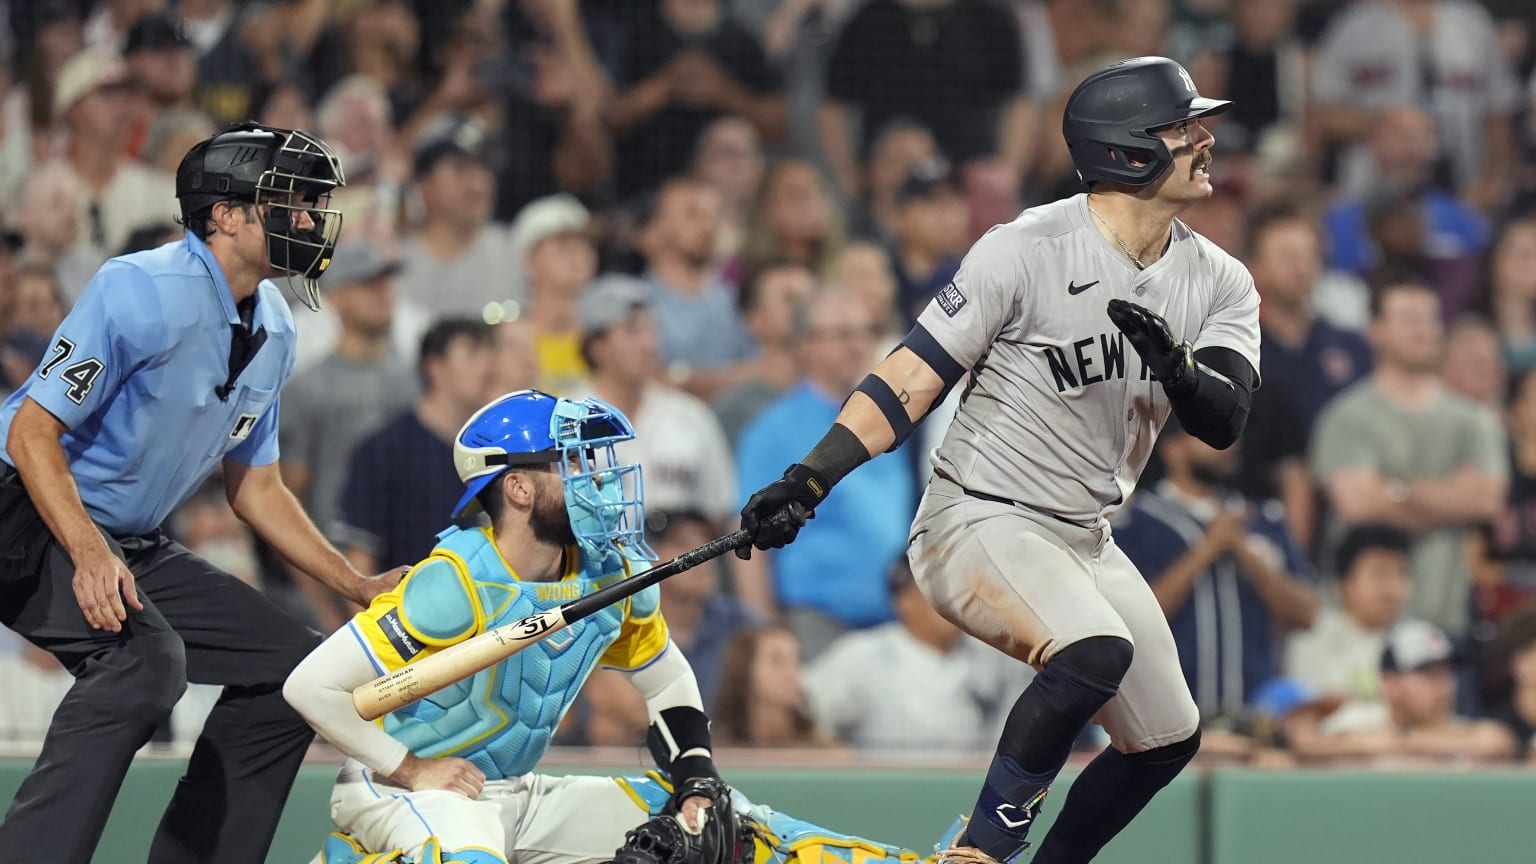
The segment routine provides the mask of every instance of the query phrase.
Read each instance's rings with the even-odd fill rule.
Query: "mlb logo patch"
[[[935,296],[939,305],[948,317],[954,317],[966,304],[967,300],[954,283],[950,282]]]
[[[238,418],[229,436],[230,440],[243,440],[247,438],[251,432],[256,422],[259,419],[257,414],[242,414]]]

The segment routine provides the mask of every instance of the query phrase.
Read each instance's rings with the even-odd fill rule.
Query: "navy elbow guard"
[[[709,718],[699,708],[687,706],[678,706],[662,710],[650,727],[646,743],[658,767],[678,786],[693,778],[720,778],[713,761]]]
[[[1174,412],[1185,431],[1216,449],[1225,449],[1236,442],[1244,430],[1251,407],[1254,373],[1247,359],[1227,348],[1206,348],[1196,352],[1191,360],[1192,384],[1177,394],[1169,392]]]

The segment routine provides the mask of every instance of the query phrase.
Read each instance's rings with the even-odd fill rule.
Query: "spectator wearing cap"
[[[400,267],[369,242],[353,241],[339,245],[321,281],[325,306],[332,309],[340,329],[332,352],[314,366],[294,376],[284,390],[280,424],[281,468],[285,481],[320,528],[339,540],[336,528],[338,503],[356,445],[413,403],[418,391],[407,359],[392,349],[391,338],[395,300],[392,280]],[[339,598],[307,576],[291,570],[292,578],[308,598],[327,633],[344,623]]]
[[[346,222],[346,243],[356,242],[361,246],[372,249],[370,256],[376,260],[380,257],[388,258],[395,269],[390,280],[392,286],[388,332],[389,347],[392,355],[408,365],[415,362],[424,335],[436,320],[432,309],[402,296],[399,287],[401,264],[397,255],[389,255],[387,246],[365,232],[351,233],[352,223]],[[314,367],[336,352],[343,328],[336,307],[327,300],[317,312],[311,313],[305,310],[304,327],[299,330],[295,364],[295,377]],[[321,280],[322,292],[334,283],[335,260]],[[297,304],[297,299],[290,299],[290,305]]]
[[[156,110],[191,107],[197,80],[196,54],[178,22],[172,16],[162,13],[153,13],[140,18],[129,28],[123,49],[123,57],[142,94]]]
[[[62,71],[54,93],[54,114],[68,134],[63,163],[78,177],[76,208],[81,228],[75,247],[92,271],[122,248],[129,234],[140,225],[170,221],[177,213],[173,179],[127,159],[124,150],[124,130],[130,127],[132,103],[129,96],[134,84],[123,61],[95,50],[85,50],[73,57]]]
[[[213,133],[211,118],[207,121],[208,131],[169,154],[164,141],[151,142],[149,131],[160,117],[169,112],[187,112],[197,116],[193,99],[196,82],[196,57],[175,19],[167,14],[157,12],[142,16],[129,27],[123,47],[122,55],[135,86],[132,103],[132,121],[125,133],[128,153],[137,159],[167,166],[160,169],[173,174],[180,157],[192,144]]]
[[[453,464],[452,447],[457,434],[469,417],[495,395],[490,387],[495,357],[493,328],[478,319],[446,318],[433,325],[422,338],[417,367],[422,393],[413,408],[403,411],[359,443],[354,450],[340,497],[338,522],[334,529],[341,547],[352,561],[374,568],[368,572],[412,565],[429,555],[438,534],[448,524],[462,489]]]
[[[859,208],[853,219],[853,230],[856,235],[871,237],[884,244],[894,243],[897,229],[900,190],[916,166],[940,158],[939,148],[933,134],[926,127],[909,117],[897,116],[885,123],[872,137],[861,175],[862,182]]]
[[[898,279],[898,303],[906,316],[908,325],[914,323],[933,296],[953,278],[959,267],[968,225],[968,211],[957,180],[949,164],[941,159],[932,159],[915,165],[896,194],[897,211],[892,259]]]
[[[469,317],[493,323],[518,316],[523,298],[516,274],[521,271],[504,228],[491,222],[495,180],[483,156],[484,132],[478,124],[445,117],[425,131],[413,157],[413,173],[422,208],[422,223],[400,242],[401,271],[396,284],[403,297],[443,315]]]
[[[1139,490],[1128,506],[1116,514],[1113,526],[1115,542],[1147,580],[1169,623],[1186,680],[1205,724],[1229,728],[1241,719],[1256,689],[1275,676],[1280,643],[1288,630],[1312,625],[1318,605],[1311,583],[1311,567],[1286,527],[1283,507],[1273,499],[1249,500],[1233,490],[1239,456],[1238,447],[1216,450],[1170,421],[1159,436],[1158,447],[1167,475],[1151,489]]]
[[[1385,709],[1381,700],[1379,667],[1387,631],[1406,615],[1412,588],[1408,567],[1409,537],[1394,526],[1364,523],[1351,529],[1340,544],[1333,570],[1337,574],[1334,602],[1321,607],[1311,627],[1288,635],[1284,647],[1283,674],[1316,692],[1339,697],[1343,702],[1341,711],[1320,726],[1323,734],[1378,721]]]
[[[810,661],[843,632],[890,622],[893,614],[885,579],[892,562],[906,553],[908,527],[916,505],[913,476],[902,458],[863,464],[842,481],[838,494],[816,506],[816,518],[802,530],[796,544],[760,554],[738,564],[739,591],[744,601],[764,612],[780,611]],[[843,401],[876,360],[872,323],[860,300],[843,291],[822,291],[800,307],[793,319],[792,337],[801,379],[748,423],[738,440],[739,489],[757,489],[781,475],[784,467],[815,444],[819,423],[831,424]]]
[[[752,346],[738,315],[731,288],[720,281],[715,255],[721,222],[721,201],[714,189],[698,180],[677,176],[663,184],[641,229],[638,245],[645,258],[645,274],[660,341],[660,359],[671,381],[703,399],[710,399],[753,376]]]
[[[584,206],[572,196],[564,193],[532,201],[520,211],[511,228],[511,244],[527,283],[527,303],[522,315],[532,326],[539,389],[559,395],[583,390],[588,371],[580,350],[581,338],[577,301],[582,291],[597,275],[597,254],[590,232],[591,216]]]
[[[966,635],[935,611],[918,590],[904,556],[893,561],[886,583],[897,620],[839,637],[822,654],[807,663],[803,676],[806,695],[814,720],[843,743],[861,751],[928,751],[975,752],[991,750],[1017,695],[1032,679],[1032,671]]]
[[[1288,730],[1293,750],[1308,760],[1372,758],[1376,760],[1439,763],[1494,763],[1510,760],[1518,747],[1512,732],[1497,720],[1468,718],[1456,714],[1457,692],[1456,653],[1449,637],[1433,624],[1417,619],[1404,619],[1387,631],[1379,663],[1384,710],[1373,724],[1363,724],[1327,735],[1307,723]]]
[[[615,72],[617,93],[608,113],[617,148],[616,191],[625,199],[654,189],[666,178],[685,170],[700,134],[711,121],[728,114],[747,118],[765,139],[780,140],[788,129],[788,108],[779,74],[768,61],[756,37],[729,16],[720,0],[659,0],[654,12],[640,13],[630,30],[622,67]]]
[[[742,319],[757,347],[756,376],[725,393],[712,404],[728,440],[736,442],[747,423],[794,384],[800,373],[792,339],[795,316],[800,308],[820,288],[815,274],[803,264],[781,259],[767,261],[746,273],[738,290],[737,299]]]
[[[630,276],[606,274],[584,289],[577,304],[582,356],[591,372],[589,393],[621,409],[635,426],[636,438],[618,445],[619,458],[643,466],[647,505],[666,510],[692,510],[705,514],[718,528],[734,515],[737,497],[734,466],[729,445],[712,412],[701,400],[657,380],[659,368],[657,325],[646,284]]]

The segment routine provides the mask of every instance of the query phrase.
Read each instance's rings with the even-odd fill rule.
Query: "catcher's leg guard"
[[[478,847],[466,847],[453,850],[443,850],[440,839],[433,837],[427,840],[416,859],[417,864],[507,864],[507,860],[500,852]]]
[[[384,853],[370,853],[352,838],[344,833],[332,832],[325,840],[319,859],[319,864],[406,864],[402,850],[397,850]]]

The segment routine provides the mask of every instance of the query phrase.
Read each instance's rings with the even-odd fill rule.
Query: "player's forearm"
[[[659,766],[668,771],[676,782],[696,777],[719,777],[714,765],[708,718],[693,670],[678,647],[669,641],[662,654],[642,669],[625,673],[645,700],[652,724],[647,742]]]
[[[343,753],[364,765],[380,777],[390,777],[399,769],[409,754],[408,748],[377,725],[361,718],[352,703],[352,690],[374,678],[378,674],[350,627],[345,627],[329,637],[291,672],[283,688],[284,698],[318,735]]]
[[[284,560],[359,605],[366,605],[369,598],[364,593],[364,578],[339,551],[326,540],[291,492],[282,482],[274,466],[250,467],[226,460],[227,497],[234,512],[277,551]]]
[[[94,555],[112,554],[105,539],[85,509],[60,439],[65,430],[62,424],[44,409],[29,399],[24,401],[14,416],[7,441],[7,453],[19,474],[34,505],[52,533],[74,562],[78,563]]]
[[[822,495],[846,475],[876,454],[889,451],[901,443],[944,393],[947,383],[913,350],[903,345],[879,363],[850,396],[839,413],[832,428],[805,457],[801,464],[815,471],[827,486]]]

